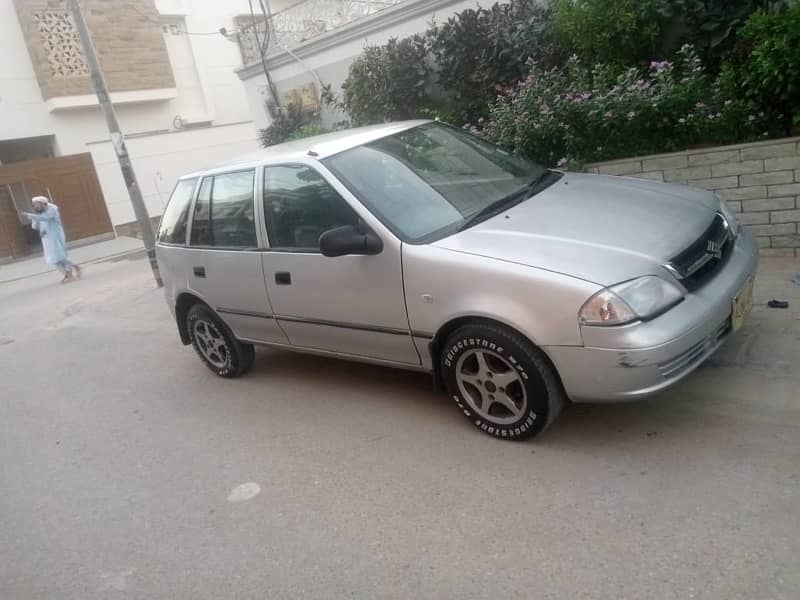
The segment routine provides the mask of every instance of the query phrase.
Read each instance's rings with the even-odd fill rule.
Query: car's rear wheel
[[[195,304],[189,310],[186,317],[187,329],[192,344],[197,353],[206,365],[217,375],[230,378],[239,376],[248,370],[253,364],[255,352],[252,345],[238,341],[222,320],[207,307],[201,304]]]
[[[460,327],[447,338],[441,354],[441,372],[449,396],[454,399],[462,413],[479,429],[488,434],[502,439],[521,440],[534,436],[544,431],[554,422],[567,402],[561,383],[546,357],[524,337],[514,331],[492,324],[476,323]]]

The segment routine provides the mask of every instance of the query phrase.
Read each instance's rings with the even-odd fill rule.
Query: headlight
[[[723,199],[718,194],[716,196],[719,202],[719,211],[723,216],[727,222],[731,230],[733,237],[736,238],[740,232],[741,228],[740,224],[739,224],[735,214]]]
[[[683,299],[683,292],[675,285],[662,278],[650,275],[625,282],[604,289],[592,296],[582,307],[579,316],[581,324],[606,326],[623,324],[637,320],[643,320],[654,317],[668,309]]]

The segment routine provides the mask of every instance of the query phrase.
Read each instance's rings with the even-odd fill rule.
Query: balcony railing
[[[291,49],[305,41],[405,1],[406,0],[304,0],[284,10],[274,12],[270,21],[271,26],[266,51],[267,56],[279,53],[287,48]],[[265,32],[265,19],[257,19],[256,24],[249,15],[237,18],[239,39],[244,65],[252,64],[260,60],[258,39],[263,41]]]

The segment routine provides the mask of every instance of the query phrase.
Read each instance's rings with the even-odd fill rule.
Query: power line
[[[299,1],[280,10],[275,12],[269,11],[269,16],[264,17],[268,20],[270,20],[279,15],[293,9],[298,6],[305,4],[312,0],[299,0]],[[169,24],[155,19],[148,15],[142,12],[133,4],[129,4],[128,7],[130,8],[140,16],[153,23],[158,25]],[[184,34],[201,36],[208,35],[220,35],[219,30],[211,32],[197,32],[183,31]],[[255,22],[250,25],[256,28],[254,11],[251,10],[251,16]],[[267,31],[267,40],[270,33]],[[361,0],[365,2],[368,0]]]
[[[142,12],[133,4],[128,4],[127,6],[140,16],[150,23],[158,25],[160,27],[165,25],[169,25],[169,22],[159,20],[153,18],[149,15]],[[206,36],[221,35],[219,31],[207,32],[192,32],[185,30],[181,30],[182,34],[198,36]]]
[[[251,19],[250,27],[252,28],[253,34],[256,38],[256,43],[258,47],[260,54],[266,55],[268,49],[270,38],[270,30],[271,28],[269,20],[267,19],[263,9],[263,5],[259,1],[259,5],[264,15],[264,29],[263,40],[259,40],[259,24],[256,19],[252,5],[252,0],[249,4]]]
[[[274,17],[293,9],[296,7],[306,3],[311,0],[300,0],[294,4],[290,5],[283,9],[274,12],[270,11],[270,18],[274,18]]]
[[[272,12],[270,9],[265,17],[268,22],[276,17],[291,10],[313,0],[300,0],[280,10]],[[139,10],[134,4],[126,4],[129,8],[148,21],[159,26],[169,24],[155,19]],[[185,30],[180,33],[195,36],[207,36],[220,35],[220,31],[202,32],[194,32]],[[372,0],[349,0],[352,2],[365,4]],[[269,39],[269,30],[265,38]],[[255,22],[251,25],[255,27]],[[262,6],[262,12],[264,7]]]
[[[267,45],[269,38],[268,32],[271,24],[269,20],[265,20],[265,31],[264,40],[262,41],[259,36],[253,4],[253,0],[248,0],[249,9],[251,17],[251,22],[259,54],[260,60],[266,79],[268,88],[274,104],[274,109],[269,107],[270,116],[274,119],[276,115],[276,111],[280,111],[280,104],[274,83],[269,72],[266,56],[267,49]],[[266,16],[266,12],[262,4],[262,8]]]
[[[272,20],[271,9],[268,5],[269,0],[267,0],[267,6],[265,7],[265,0],[259,0],[259,5],[265,20],[264,48],[265,54],[267,53],[271,39],[272,31]]]
[[[182,31],[181,33],[192,36],[206,36],[221,35],[221,31],[209,32],[196,32]]]

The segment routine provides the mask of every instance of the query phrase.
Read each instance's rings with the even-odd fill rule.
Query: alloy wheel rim
[[[194,323],[193,330],[194,338],[197,343],[198,348],[205,359],[216,368],[223,368],[227,365],[229,354],[227,343],[217,327],[213,324],[204,320],[198,320]]]
[[[507,360],[495,352],[480,349],[473,349],[464,353],[456,363],[456,380],[462,396],[473,411],[487,421],[497,425],[510,425],[520,420],[525,413],[528,405],[527,394],[521,375]]]

